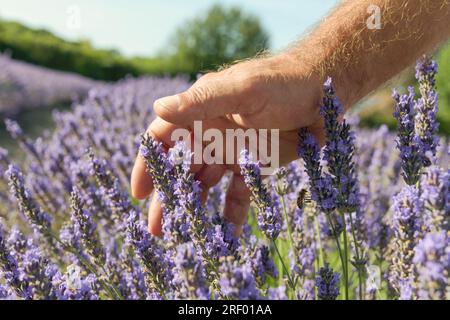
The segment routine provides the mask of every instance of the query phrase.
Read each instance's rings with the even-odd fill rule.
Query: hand
[[[242,62],[222,71],[207,74],[202,77],[189,89],[182,93],[157,100],[153,105],[157,117],[150,125],[147,132],[168,147],[172,147],[171,132],[180,127],[191,129],[194,121],[201,120],[204,130],[208,128],[216,128],[222,131],[229,128],[280,129],[279,147],[280,164],[284,165],[297,159],[298,129],[307,126],[319,141],[323,140],[323,128],[319,111],[319,103],[321,95],[321,79],[288,54]],[[203,200],[206,200],[208,189],[218,183],[227,169],[234,173],[226,195],[225,216],[227,220],[235,224],[237,233],[245,222],[250,203],[249,192],[246,187],[238,165],[201,164],[192,166],[192,171],[201,183],[203,194]],[[147,174],[145,164],[142,158],[138,155],[132,172],[131,183],[132,193],[135,198],[142,199],[150,195],[153,190],[152,178]],[[150,233],[160,236],[162,211],[160,202],[155,192],[150,206],[148,220]]]

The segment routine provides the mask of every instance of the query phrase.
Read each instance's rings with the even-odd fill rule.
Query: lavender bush
[[[252,194],[253,205],[241,237],[235,237],[233,227],[223,217],[224,193],[229,177],[210,190],[206,203],[202,206],[200,185],[188,170],[191,154],[182,143],[165,153],[162,145],[148,136],[139,134],[152,117],[152,104],[155,99],[184,90],[190,85],[184,79],[127,79],[110,86],[93,89],[83,103],[75,104],[70,112],[55,112],[56,129],[52,134],[33,140],[26,137],[15,122],[7,120],[7,128],[27,155],[14,165],[6,150],[0,148],[0,298],[9,299],[450,299],[450,240],[449,143],[436,135],[436,113],[438,105],[434,80],[438,67],[430,60],[423,58],[416,67],[421,96],[394,94],[395,114],[399,124],[398,137],[383,127],[375,131],[357,129],[354,118],[338,121],[343,110],[330,78],[325,82],[321,113],[325,121],[326,143],[322,150],[308,131],[302,128],[299,135],[299,160],[279,170],[265,182],[261,177],[259,164],[244,150],[241,159],[241,171]],[[163,238],[152,237],[147,231],[145,220],[146,201],[139,202],[130,196],[128,179],[137,149],[145,161],[163,205]]]
[[[55,71],[23,62],[11,59],[6,54],[0,54],[0,114],[5,115],[14,115],[25,109],[53,106],[58,103],[67,103],[74,99],[85,97],[89,90],[101,83],[78,75],[65,72]]]

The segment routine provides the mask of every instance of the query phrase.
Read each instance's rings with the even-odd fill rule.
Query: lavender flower
[[[66,221],[61,227],[59,231],[59,239],[66,250],[66,251],[70,252],[69,259],[70,263],[76,264],[80,266],[83,265],[79,258],[81,257],[87,260],[89,260],[84,251],[81,242],[80,233],[75,231],[75,227],[72,221]],[[79,255],[80,257],[76,256]]]
[[[339,295],[339,284],[340,278],[339,273],[334,272],[327,263],[324,267],[320,268],[319,273],[316,279],[316,286],[318,291],[317,293],[319,300],[335,300]]]
[[[339,154],[341,151],[345,155],[349,153],[349,147],[343,139],[342,135],[342,127],[338,119],[344,110],[339,100],[335,95],[335,92],[332,83],[332,79],[328,77],[323,86],[324,95],[320,109],[320,113],[324,120],[324,127],[327,138],[326,146],[324,152],[324,157],[331,169],[334,170],[335,165],[339,167],[343,164],[339,164]]]
[[[18,203],[19,207],[21,211],[28,219],[33,226],[35,228],[45,236],[48,238],[51,244],[53,241],[49,233],[51,229],[51,217],[46,213],[41,210],[36,204],[27,190],[24,185],[24,181],[22,173],[19,168],[13,165],[10,165],[6,174],[8,178],[11,192],[15,197]]]
[[[52,284],[54,274],[53,270],[55,270],[47,258],[46,258],[41,250],[34,246],[30,246],[23,257],[23,263],[20,271],[25,275],[26,283],[30,286],[32,298],[35,299],[55,299],[57,296]]]
[[[282,285],[283,286],[281,286],[274,288],[269,288],[268,291],[268,299],[271,300],[288,300],[288,298],[286,294],[286,287]]]
[[[355,138],[350,126],[345,120],[341,123],[338,122],[338,117],[343,111],[341,104],[335,95],[330,78],[324,84],[325,96],[322,103],[321,112],[324,117],[327,140],[324,150],[324,158],[327,162],[328,171],[331,173],[333,185],[337,192],[336,201],[336,207],[341,214],[346,213],[345,219],[348,219],[348,232],[353,235],[352,242],[354,253],[353,265],[361,272],[366,264],[367,257],[365,257],[366,243],[366,224],[361,207],[361,199],[357,174],[357,166],[354,157],[355,151]]]
[[[348,218],[348,229],[343,232],[352,232],[353,246],[355,252],[354,263],[360,273],[366,263],[365,252],[366,233],[364,220],[361,209],[360,197],[356,163],[354,159],[355,148],[354,135],[349,125],[344,121],[339,123],[339,117],[343,112],[343,108],[338,98],[336,97],[331,78],[328,78],[324,84],[324,96],[321,107],[320,112],[324,119],[324,127],[327,139],[323,154],[323,159],[327,164],[328,173],[323,173],[323,169],[319,163],[320,157],[319,148],[311,135],[304,129],[300,130],[301,145],[299,153],[305,162],[305,166],[309,176],[313,198],[325,212],[331,212],[334,208],[339,212],[342,220]],[[331,215],[330,220],[334,219]]]
[[[339,127],[337,119],[344,111],[341,103],[337,97],[336,97],[332,82],[332,78],[328,77],[323,85],[324,96],[322,100],[322,105],[320,111],[321,115],[325,118],[325,127],[327,132],[332,132],[339,133]],[[339,137],[335,137],[336,139]]]
[[[425,57],[418,61],[416,68],[416,79],[418,80],[421,97],[418,99],[416,107],[415,130],[423,158],[423,165],[428,166],[432,163],[436,163],[436,149],[439,143],[439,139],[437,135],[437,131],[439,125],[436,118],[438,110],[438,97],[435,86],[435,77],[438,70],[437,62]]]
[[[288,185],[286,179],[288,173],[286,168],[285,167],[281,167],[276,170],[275,174],[276,180],[278,184],[275,189],[277,193],[280,197],[283,197],[287,195],[289,186]]]
[[[153,238],[150,237],[144,225],[140,222],[136,212],[132,211],[129,215],[127,221],[127,239],[133,246],[140,260],[146,275],[146,282],[149,289],[159,296],[164,296],[165,286],[165,277],[159,273],[166,268],[165,264],[164,252],[155,242]]]
[[[78,238],[80,238],[86,251],[92,258],[100,268],[104,268],[106,261],[106,256],[101,244],[99,237],[96,231],[96,226],[92,218],[91,213],[84,209],[82,201],[78,190],[75,186],[71,195],[72,218],[71,219],[75,227],[75,231],[78,235]]]
[[[4,172],[9,165],[8,150],[5,149],[0,147],[0,176],[1,178],[4,174]]]
[[[5,286],[1,285],[0,286],[0,300],[14,300],[15,297],[10,292]]]
[[[175,191],[174,186],[176,182],[175,176],[173,172],[173,166],[165,158],[162,144],[157,142],[149,135],[141,135],[141,146],[139,152],[146,162],[147,167],[149,174],[153,177],[153,182],[163,206],[167,212],[174,212],[177,202],[177,198],[174,191]]]
[[[222,256],[229,255],[234,255],[236,256],[240,246],[239,239],[236,235],[236,226],[232,223],[227,221],[223,214],[224,213],[217,213],[210,216],[212,226],[208,224],[208,228],[216,230],[215,232],[218,236],[220,229],[220,234],[222,235],[223,241],[225,245],[224,252],[227,252]],[[205,213],[206,216],[209,213]]]
[[[422,177],[421,182],[421,199],[423,202],[425,209],[423,218],[425,228],[429,231],[437,231],[441,229],[449,230],[450,226],[450,203],[449,199],[450,171],[444,172],[440,168],[433,165],[428,168]]]
[[[100,218],[104,221],[108,228],[111,228],[113,224],[112,218],[111,217],[113,214],[110,208],[104,203],[100,190],[98,190],[94,183],[89,180],[89,169],[87,168],[91,165],[79,160],[78,161],[69,163],[69,170],[71,173],[71,180],[74,181],[74,185],[80,190],[81,196],[86,205],[91,212],[96,212]]]
[[[173,282],[178,289],[177,296],[182,299],[208,299],[210,295],[208,287],[207,287],[205,271],[200,258],[197,253],[192,243],[187,243],[177,247],[177,253],[175,259],[175,266]]]
[[[412,186],[405,186],[399,194],[394,197],[394,213],[392,225],[393,231],[393,236],[392,251],[393,253],[389,278],[390,284],[399,294],[402,299],[412,299],[412,287],[414,279],[413,266],[412,262],[414,253],[414,248],[420,235],[421,229],[421,215],[423,211],[423,205],[419,196],[419,192],[417,188]]]
[[[213,225],[205,231],[205,235],[206,235],[205,239],[204,250],[206,254],[217,259],[217,258],[227,256],[230,252],[228,243],[225,240],[225,235],[223,229],[221,225]],[[203,255],[203,249],[202,252]]]
[[[299,300],[314,300],[315,298],[315,294],[316,288],[315,283],[315,279],[310,279],[308,278],[304,280],[302,285],[296,293],[296,298]]]
[[[241,265],[232,257],[221,258],[220,275],[220,282],[219,280],[220,287],[224,295],[232,299],[247,300],[254,300],[260,298],[260,294],[256,287],[256,282],[251,269],[248,265]]]
[[[270,239],[276,239],[281,231],[282,223],[282,219],[280,211],[278,198],[272,197],[268,191],[262,181],[260,170],[258,163],[253,162],[248,152],[244,150],[241,155],[240,163],[241,173],[244,176],[245,182],[252,194],[252,200],[256,203],[258,210],[258,228]]]
[[[89,151],[90,163],[91,168],[90,169],[91,174],[95,176],[97,181],[101,188],[101,193],[106,199],[113,213],[112,217],[117,225],[116,227],[120,229],[124,228],[122,222],[132,210],[137,210],[131,206],[128,195],[122,192],[119,180],[114,173],[112,168],[109,163],[105,160],[102,161],[96,158],[91,151]]]
[[[191,154],[184,143],[177,143],[174,148],[170,149],[166,159],[166,166],[172,168],[172,172],[175,176],[175,183],[171,187],[174,191],[174,196],[177,200],[174,208],[170,211],[168,206],[164,211],[163,224],[164,237],[169,245],[173,246],[179,243],[184,243],[191,240],[191,234],[196,235],[194,240],[198,246],[200,241],[203,240],[205,235],[203,230],[207,227],[207,220],[200,201],[201,194],[200,183],[194,180],[193,176],[189,171]]]
[[[126,240],[122,247],[120,255],[118,258],[113,257],[109,254],[107,262],[109,270],[114,270],[113,276],[114,276],[119,284],[118,286],[123,297],[127,299],[140,300],[144,299],[159,298],[155,295],[151,296],[146,287],[144,274],[140,264],[134,257],[132,245]]]
[[[5,122],[6,128],[7,130],[11,135],[15,139],[23,135],[23,132],[21,128],[16,121],[10,120],[11,119],[6,119]]]
[[[9,236],[7,240],[7,245],[9,246],[10,250],[13,255],[23,255],[25,252],[27,248],[28,241],[24,234],[21,232],[17,226],[13,226],[9,232]]]
[[[415,246],[413,262],[417,271],[418,280],[417,283],[417,297],[420,299],[444,300],[448,298],[450,287],[449,272],[450,274],[450,236],[444,231],[429,233]]]
[[[326,145],[324,149],[324,159],[327,163],[328,169],[332,176],[333,185],[337,192],[336,201],[336,205],[339,210],[346,212],[355,212],[359,206],[359,192],[355,164],[353,160],[353,156],[355,152],[354,139],[354,134],[350,129],[350,125],[345,122],[339,123],[338,117],[343,113],[343,108],[338,98],[336,97],[331,78],[328,78],[324,84],[324,96],[322,105],[320,110],[325,122],[325,131],[327,139]]]
[[[396,102],[394,115],[397,120],[398,126],[397,125],[398,134],[397,147],[400,151],[400,155],[402,168],[402,175],[405,181],[409,185],[414,185],[419,179],[422,166],[422,155],[415,134],[415,111],[414,90],[411,86],[409,89],[409,94],[399,95],[395,90],[393,93],[393,97]]]
[[[12,138],[19,141],[23,149],[28,152],[37,160],[42,164],[39,153],[34,143],[24,135],[23,131],[17,122],[13,120],[7,119],[5,119],[5,123],[7,131],[8,131]]]
[[[53,285],[58,288],[58,299],[63,300],[98,300],[99,298],[96,292],[98,289],[98,283],[96,277],[92,274],[85,276],[82,275],[82,271],[79,266],[74,265],[70,265],[64,275],[59,275],[53,279]]]
[[[250,248],[246,249],[244,253],[243,259],[250,267],[252,271],[258,287],[262,288],[266,281],[267,276],[276,277],[278,276],[278,271],[275,266],[273,261],[270,256],[270,252],[268,247],[261,243],[252,235],[249,244]]]
[[[294,251],[291,255],[291,261],[292,265],[291,268],[297,275],[297,276],[302,278],[306,281],[314,278],[316,255],[316,249],[314,226],[311,220],[308,216],[306,212],[299,208],[296,208],[294,212],[293,223],[293,234],[294,242],[292,250]],[[305,291],[301,294],[305,296],[309,295]]]
[[[206,210],[209,212],[214,213],[223,212],[224,207],[225,203],[226,188],[228,185],[229,175],[225,175],[220,182],[209,190],[207,200],[205,206]]]
[[[152,176],[154,185],[156,189],[158,197],[162,204],[163,210],[163,217],[162,221],[165,241],[172,247],[179,243],[183,243],[189,241],[189,233],[190,226],[184,211],[186,209],[196,216],[199,212],[193,213],[191,209],[199,211],[200,207],[196,204],[194,207],[186,202],[194,199],[197,195],[190,192],[181,190],[184,187],[177,185],[178,179],[182,179],[181,175],[185,175],[185,179],[189,179],[185,160],[191,156],[182,153],[187,151],[180,146],[171,151],[169,157],[164,153],[162,145],[148,135],[141,135],[141,141],[140,154],[144,159],[146,163],[148,173]],[[186,199],[184,205],[179,206],[179,193],[183,193],[192,199]],[[189,208],[185,207],[189,204]]]
[[[27,282],[21,280],[24,278],[22,272],[19,268],[17,260],[11,254],[9,249],[7,245],[6,233],[1,223],[0,224],[0,269],[2,277],[5,279],[9,287],[20,297],[27,299],[31,299],[31,291],[29,286]]]
[[[305,168],[309,178],[312,199],[316,202],[324,212],[332,212],[335,208],[336,196],[336,192],[332,185],[332,179],[330,175],[322,172],[323,170],[320,161],[320,150],[318,144],[312,135],[308,131],[307,129],[301,129],[299,134],[300,144],[298,153],[302,158],[305,164]]]
[[[392,172],[392,168],[389,164],[391,152],[391,146],[389,143],[391,137],[389,132],[387,126],[382,126],[373,136],[373,141],[367,142],[374,145],[369,150],[374,149],[368,155],[367,160],[360,159],[359,166],[363,166],[368,168],[367,177],[361,177],[361,195],[365,200],[363,207],[366,213],[368,244],[369,248],[377,250],[377,258],[379,261],[384,260],[389,237],[389,224],[386,217],[386,212],[388,212],[393,191],[396,187],[391,185],[391,177],[395,176]]]

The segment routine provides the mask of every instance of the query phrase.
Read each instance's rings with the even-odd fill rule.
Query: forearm
[[[339,95],[347,108],[413,63],[418,57],[432,50],[438,45],[450,37],[450,0],[350,0],[343,3],[328,17],[324,20],[320,26],[301,42],[287,51],[314,73],[314,78],[322,79],[328,75],[334,77]],[[381,29],[369,29],[367,25],[367,19],[371,15],[367,12],[369,5],[377,5],[381,10]]]

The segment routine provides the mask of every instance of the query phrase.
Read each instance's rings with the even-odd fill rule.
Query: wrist
[[[305,118],[312,122],[316,122],[320,117],[320,105],[322,104],[323,90],[323,85],[327,77],[326,75],[320,73],[311,57],[301,56],[290,50],[288,50],[277,55],[276,59],[278,60],[281,67],[284,71],[284,77],[289,83],[286,87],[286,92],[293,90],[297,92],[298,101],[296,102],[301,109]]]
[[[331,56],[325,52],[319,53],[320,50],[308,50],[306,44],[302,51],[305,52],[301,55],[293,53],[289,53],[285,56],[293,59],[297,59],[297,64],[302,65],[300,73],[307,76],[310,82],[315,83],[315,87],[319,90],[319,104],[323,93],[323,85],[327,78],[331,77],[336,91],[336,95],[342,103],[346,111],[362,97],[364,84],[370,82],[370,79],[366,78],[364,70],[365,66],[354,66],[346,64]]]

